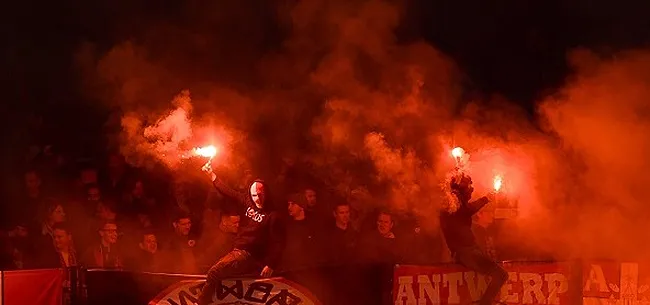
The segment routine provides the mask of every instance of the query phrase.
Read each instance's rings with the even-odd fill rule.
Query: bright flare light
[[[212,145],[209,145],[209,146],[194,148],[194,153],[199,156],[210,158],[212,158],[216,155],[218,151],[216,147]]]
[[[502,180],[501,176],[497,175],[497,177],[496,175],[493,182],[493,186],[494,190],[498,192],[501,189],[502,185]]]
[[[459,147],[454,147],[456,148],[452,149],[451,153],[454,158],[459,159],[463,156],[465,152],[463,148]]]

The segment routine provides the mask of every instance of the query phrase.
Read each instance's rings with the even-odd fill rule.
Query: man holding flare
[[[243,192],[236,191],[224,183],[213,171],[211,164],[214,153],[203,156],[211,159],[203,166],[202,171],[207,174],[216,190],[240,203],[246,209],[244,217],[242,217],[237,235],[235,239],[234,249],[229,253],[219,259],[208,271],[206,282],[199,296],[198,305],[204,305],[211,304],[220,280],[240,275],[252,267],[263,266],[260,276],[265,277],[270,277],[281,258],[284,234],[277,213],[269,211],[269,205],[267,201],[267,189],[265,183],[261,180],[256,180],[251,183],[247,191]]]
[[[502,188],[502,181],[500,176],[496,176],[493,182],[494,191],[476,200],[470,201],[474,190],[472,178],[468,175],[458,170],[460,164],[457,165],[457,172],[451,179],[449,186],[452,197],[456,202],[455,209],[442,210],[440,214],[440,224],[445,240],[455,262],[486,276],[490,277],[490,282],[478,304],[483,305],[492,304],[508,277],[508,273],[491,259],[488,255],[480,249],[472,232],[472,216],[491,201],[493,201],[494,195]],[[452,154],[459,164],[461,160],[462,149],[453,149]]]

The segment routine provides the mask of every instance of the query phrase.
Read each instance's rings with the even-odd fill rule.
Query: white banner
[[[308,290],[297,284],[282,278],[272,278],[270,279],[239,279],[223,280],[213,296],[213,305],[240,305],[257,304],[290,305],[322,305]],[[197,302],[197,298],[205,280],[186,280],[173,285],[167,288],[149,303],[149,305],[191,305]]]

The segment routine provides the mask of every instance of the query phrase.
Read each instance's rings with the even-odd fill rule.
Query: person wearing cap
[[[501,288],[508,278],[508,273],[491,259],[485,252],[480,249],[472,232],[472,219],[475,214],[490,202],[489,196],[484,196],[476,200],[471,201],[472,194],[474,189],[472,180],[470,176],[464,174],[460,174],[451,178],[450,189],[453,200],[456,200],[455,210],[443,210],[440,214],[440,223],[442,232],[452,256],[456,262],[479,273],[491,277],[490,282],[478,304],[483,305],[492,304]]]
[[[287,210],[290,218],[286,224],[286,246],[284,250],[282,265],[286,270],[292,270],[303,269],[319,262],[320,255],[323,251],[318,251],[319,239],[317,227],[318,222],[314,221],[311,215],[307,214],[308,203],[303,193],[296,193],[289,196],[287,203]]]

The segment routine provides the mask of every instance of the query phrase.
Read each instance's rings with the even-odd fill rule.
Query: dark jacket
[[[269,202],[268,186],[261,180],[252,181],[259,182],[265,185],[266,196],[265,209],[259,209],[257,208],[248,190],[252,184],[250,184],[247,191],[241,192],[234,190],[217,178],[213,183],[214,187],[225,196],[235,200],[245,208],[245,212],[241,220],[239,230],[234,242],[234,248],[247,251],[254,257],[273,269],[276,269],[280,261],[284,244],[284,231],[277,213],[269,211]]]
[[[473,247],[477,246],[475,238],[472,231],[472,216],[479,210],[489,202],[486,196],[472,202],[461,202],[458,210],[452,213],[443,210],[440,214],[440,221],[441,229],[448,247],[453,256],[460,248]]]

